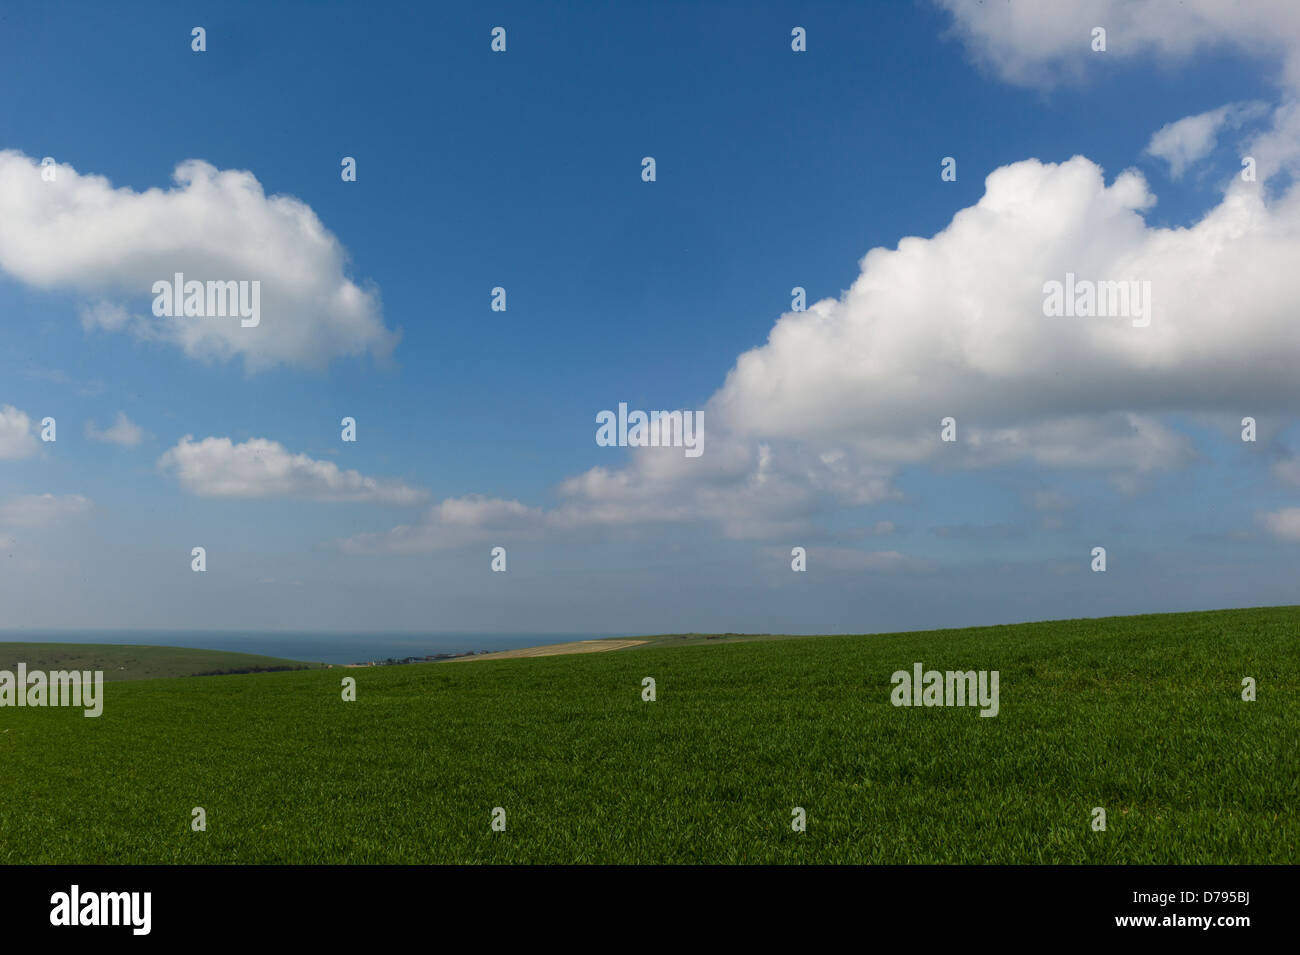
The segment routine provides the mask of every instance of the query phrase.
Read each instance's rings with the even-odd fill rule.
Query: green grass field
[[[729,642],[699,640],[582,656],[138,681],[113,685],[98,720],[64,709],[0,709],[0,863],[110,863],[397,862],[1292,863],[1300,860],[1300,607],[1086,620],[892,635]],[[920,661],[927,669],[1000,670],[1000,715],[982,719],[973,708],[896,708],[890,704],[891,673]],[[190,831],[191,808],[207,810],[207,832]],[[357,702],[340,699],[343,676],[358,680]],[[1107,832],[1090,829],[1092,807],[1107,809]],[[1258,680],[1258,701],[1242,701],[1241,680]],[[807,811],[807,832],[790,830],[794,806]],[[642,702],[641,679],[657,681],[657,701]],[[496,806],[508,813],[504,833],[489,827]]]

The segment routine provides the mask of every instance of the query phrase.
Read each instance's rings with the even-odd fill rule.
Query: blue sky
[[[654,632],[683,630],[858,631],[1294,602],[1299,526],[1293,359],[1300,355],[1286,262],[1294,262],[1298,18],[1281,3],[1229,21],[1209,5],[1083,3],[1068,17],[954,2],[906,4],[559,4],[437,5],[251,4],[11,5],[0,24],[0,117],[0,569],[0,627]],[[260,280],[269,301],[256,330],[215,316],[164,328],[150,312],[152,282],[182,269],[198,280]],[[1040,286],[1070,270],[1102,280],[1152,281],[1153,324],[1043,317]],[[704,411],[705,454],[596,446],[595,414],[619,406]],[[1259,154],[1258,182],[1237,176],[1245,154]],[[941,416],[957,417],[958,442],[939,442]],[[1089,48],[1093,25],[1108,24],[1108,51]],[[1258,441],[1240,441],[1242,416],[1258,418]],[[491,572],[491,547],[507,548],[508,571]],[[340,441],[341,417],[357,419],[358,441]],[[792,312],[792,287],[805,287],[810,311]],[[208,570],[191,572],[191,547],[207,549]],[[44,417],[57,419],[57,442],[38,440]],[[794,546],[808,549],[808,571],[790,570]],[[172,175],[190,159],[207,165],[180,183]],[[1107,547],[1107,572],[1089,570],[1096,545]],[[357,182],[341,180],[342,157],[356,157]],[[489,49],[494,26],[507,29],[506,52]],[[489,308],[494,286],[507,289],[507,311]],[[791,51],[793,27],[807,29],[807,51]],[[206,52],[190,49],[193,26],[206,28]],[[656,181],[641,181],[643,156],[656,158]],[[956,182],[939,178],[946,156],[957,159]],[[41,158],[56,161],[55,182],[40,179]]]

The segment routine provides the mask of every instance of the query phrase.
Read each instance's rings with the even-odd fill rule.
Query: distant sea
[[[311,662],[339,664],[419,657],[446,652],[460,652],[506,650],[620,635],[604,633],[589,634],[553,633],[492,633],[365,634],[335,633],[323,634],[276,632],[222,631],[103,631],[0,630],[0,642],[49,642],[127,644],[184,647],[248,653]]]

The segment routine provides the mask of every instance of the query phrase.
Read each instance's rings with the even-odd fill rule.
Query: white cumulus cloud
[[[15,460],[33,456],[39,449],[40,443],[32,431],[32,418],[12,405],[2,405],[0,409],[0,460]]]
[[[1253,184],[1239,182],[1196,224],[1187,228],[1149,228],[1142,215],[1155,202],[1141,175],[1128,170],[1107,184],[1101,168],[1082,156],[1055,165],[1027,159],[989,174],[984,196],[933,238],[904,238],[895,249],[874,249],[862,259],[861,273],[843,296],[782,316],[763,345],[741,355],[710,407],[714,422],[751,438],[853,438],[879,462],[917,461],[949,452],[938,441],[939,419],[951,415],[965,431],[951,450],[972,462],[1029,457],[1049,466],[1160,469],[1188,460],[1188,443],[1152,416],[1166,412],[1223,410],[1237,403],[1284,410],[1300,399],[1300,323],[1295,322],[1290,263],[1300,260],[1300,192],[1294,189],[1270,203]],[[1147,328],[1121,318],[1045,317],[1043,285],[1069,273],[1086,280],[1150,282],[1151,314]]]
[[[278,442],[257,438],[237,444],[228,438],[210,437],[195,442],[192,435],[187,435],[159,458],[158,467],[165,474],[175,477],[186,490],[199,496],[252,498],[289,497],[326,501],[368,502],[403,505],[420,503],[427,493],[401,482],[365,476],[355,470],[343,470],[333,463],[290,452]]]
[[[141,337],[169,341],[192,357],[219,360],[241,357],[251,371],[288,363],[319,367],[336,357],[372,354],[382,359],[390,354],[397,336],[384,325],[378,290],[358,286],[346,273],[347,251],[305,203],[291,196],[267,195],[251,171],[218,169],[202,160],[187,160],[175,167],[173,187],[138,192],[60,163],[55,181],[43,181],[38,161],[15,150],[0,151],[0,271],[39,289],[75,289],[94,301],[82,310],[81,321],[88,330],[130,331]],[[260,281],[260,325],[244,328],[238,318],[165,318],[153,316],[153,282],[172,281],[177,272],[188,281]]]
[[[1100,66],[1104,58],[1129,58],[1155,55],[1166,60],[1183,59],[1201,51],[1223,46],[1259,58],[1272,57],[1282,61],[1287,81],[1300,86],[1300,6],[1292,0],[1252,0],[1243,4],[1218,0],[1065,0],[1039,3],[1003,2],[974,3],[969,0],[934,0],[951,14],[955,31],[976,59],[987,64],[1007,81],[1040,86],[1084,75],[1088,68]],[[1098,26],[1106,30],[1106,52],[1092,50],[1092,30]]]

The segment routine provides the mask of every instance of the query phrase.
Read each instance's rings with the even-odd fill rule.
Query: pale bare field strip
[[[455,658],[449,662],[457,662],[471,660],[502,659],[599,652],[623,649],[647,643],[649,641],[634,639],[597,639],[593,640],[554,644],[537,647],[495,652]]]

